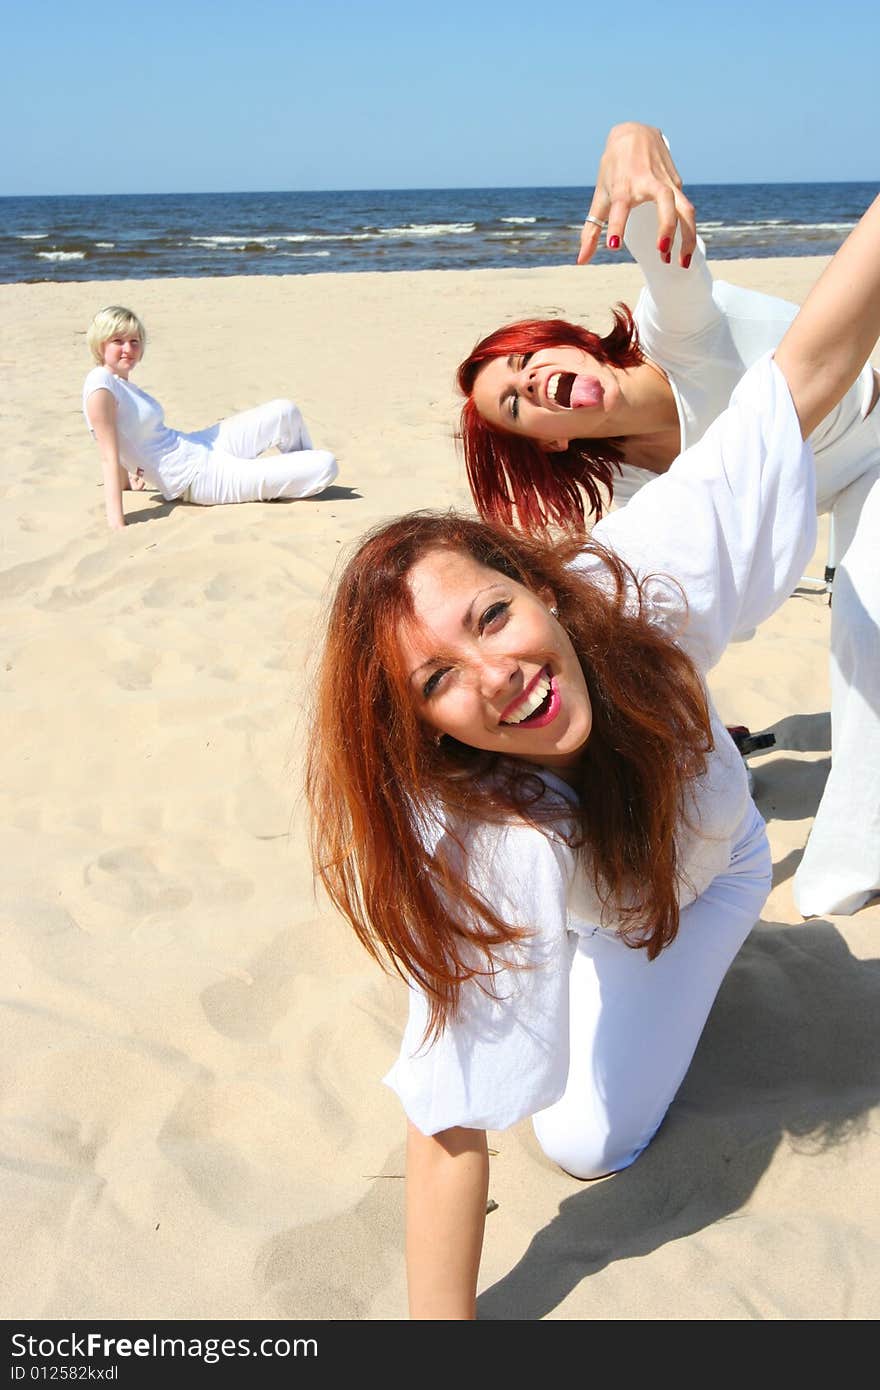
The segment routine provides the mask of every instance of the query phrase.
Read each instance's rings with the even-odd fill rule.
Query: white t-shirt
[[[725,407],[744,372],[766,353],[775,350],[798,311],[798,305],[712,278],[700,239],[688,271],[678,265],[678,237],[667,266],[656,251],[656,207],[647,203],[630,212],[624,237],[625,245],[638,263],[646,281],[634,311],[643,350],[666,373],[676,401],[683,450],[697,442]],[[874,389],[873,368],[867,363],[854,385],[816,429],[810,439],[816,463],[817,510],[828,511],[837,495],[876,460],[876,433],[865,421]],[[625,503],[655,474],[625,463],[620,477],[614,476],[614,502]]]
[[[816,506],[811,448],[805,444],[786,382],[768,355],[743,377],[728,407],[698,442],[631,501],[596,524],[593,535],[627,562],[638,576],[670,575],[679,585],[657,581],[652,587],[651,614],[706,673],[735,634],[758,625],[793,591],[816,542]],[[559,1100],[568,1076],[568,976],[578,936],[617,928],[598,903],[590,879],[560,835],[546,834],[523,823],[500,826],[453,823],[446,829],[465,846],[471,883],[508,921],[530,925],[533,935],[510,950],[511,967],[499,970],[491,994],[471,980],[462,988],[460,1009],[431,1047],[422,1046],[428,1007],[419,988],[410,988],[410,1013],[398,1060],[384,1080],[399,1095],[409,1119],[426,1135],[455,1126],[501,1130]],[[715,746],[703,776],[696,783],[678,841],[682,907],[703,893],[729,867],[732,848],[750,802],[743,762],[716,712],[711,709]],[[553,774],[541,772],[549,796],[570,802],[575,794]],[[600,559],[586,553],[576,563],[602,582],[606,572]],[[511,968],[526,961],[532,969]]]
[[[165,424],[163,410],[159,402],[131,382],[117,376],[104,366],[96,366],[86,376],[83,391],[83,411],[87,426],[94,437],[87,410],[87,402],[92,393],[102,388],[111,392],[117,404],[117,431],[120,461],[129,473],[141,469],[148,483],[160,490],[167,501],[181,496],[195,477],[205,451]]]

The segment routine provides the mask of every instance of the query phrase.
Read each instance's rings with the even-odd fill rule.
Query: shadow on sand
[[[585,1187],[561,1203],[558,1216],[535,1236],[520,1262],[477,1300],[480,1320],[535,1320],[550,1314],[582,1280],[611,1263],[643,1255],[732,1215],[748,1200],[785,1135],[802,1152],[824,1152],[866,1128],[866,1113],[880,1098],[880,961],[855,959],[835,927],[818,920],[802,927],[759,926],[748,940],[724,982],[687,1077],[656,1139],[631,1169]]]

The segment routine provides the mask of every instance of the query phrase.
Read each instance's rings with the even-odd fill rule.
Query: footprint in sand
[[[5,569],[0,575],[0,596],[10,597],[20,597],[32,591],[40,591],[44,581],[56,566],[58,555],[53,555],[40,560],[23,562]]]
[[[118,557],[114,551],[108,549],[96,551],[85,555],[75,564],[72,580],[74,585],[81,585],[109,579],[114,583],[120,568]]]
[[[192,899],[192,891],[183,883],[161,872],[150,858],[139,847],[123,847],[106,852],[87,865],[84,871],[83,880],[93,900],[129,915],[140,916],[180,910],[188,905]]]
[[[250,539],[249,535],[246,532],[238,530],[219,533],[212,537],[213,542],[217,544],[239,544]]]
[[[387,1175],[377,1177],[364,1198],[348,1211],[328,1219],[296,1227],[268,1241],[257,1256],[254,1280],[275,1314],[281,1318],[351,1320],[369,1317],[375,1297],[401,1281],[403,1229],[403,1153],[395,1152],[384,1165]]]
[[[136,660],[131,660],[120,663],[112,669],[112,674],[119,688],[125,690],[137,691],[147,689],[152,685],[153,673],[158,663],[158,658],[144,651]]]
[[[215,602],[224,602],[236,598],[241,599],[243,596],[239,585],[234,578],[227,575],[217,575],[207,584],[204,590],[205,599]]]
[[[194,603],[194,598],[184,598],[181,593],[181,587],[178,580],[169,578],[157,578],[144,591],[141,601],[146,608],[169,608],[192,607]]]
[[[246,977],[220,979],[207,987],[201,994],[201,1003],[208,1021],[217,1032],[226,1037],[257,1040],[268,1037],[289,1006],[292,979],[298,967],[292,933],[285,931],[278,934],[259,955],[249,962]]]

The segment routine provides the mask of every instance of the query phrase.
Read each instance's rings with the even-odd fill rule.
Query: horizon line
[[[297,194],[355,194],[411,192],[409,193],[506,191],[577,190],[581,195],[595,188],[592,184],[467,184],[463,185],[430,185],[366,186],[353,188],[219,189],[187,190],[183,189],[69,192],[15,193],[0,193],[0,200],[35,198],[156,197],[255,196]],[[862,184],[878,184],[878,179],[790,179],[777,179],[712,181],[688,181],[683,189],[742,187],[781,186],[812,184],[831,185]]]

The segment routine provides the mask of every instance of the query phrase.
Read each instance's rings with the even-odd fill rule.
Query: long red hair
[[[524,320],[498,329],[481,340],[458,369],[457,382],[466,399],[461,412],[460,429],[468,480],[477,510],[484,519],[510,526],[515,523],[525,532],[539,536],[552,524],[581,535],[585,530],[584,492],[595,517],[600,518],[613,491],[614,471],[623,459],[622,439],[573,439],[565,451],[551,452],[541,447],[538,442],[489,424],[478,412],[471,393],[480,370],[490,360],[562,346],[580,346],[598,361],[626,369],[644,361],[631,311],[622,302],[613,309],[614,327],[603,338],[565,320]]]
[[[437,855],[427,846],[460,817],[471,823],[524,820],[547,832],[549,811],[543,784],[527,764],[470,748],[447,736],[438,741],[417,716],[398,636],[414,615],[408,573],[427,552],[446,548],[462,552],[539,593],[550,589],[583,668],[593,709],[593,727],[579,767],[579,808],[566,812],[569,838],[604,903],[612,905],[624,939],[654,956],[675,937],[678,925],[677,833],[689,784],[702,772],[712,743],[704,685],[688,657],[648,618],[644,587],[618,558],[595,543],[550,545],[455,513],[416,512],[387,523],[367,536],[344,569],[332,604],[317,676],[306,773],[314,866],[327,891],[370,953],[420,985],[430,1001],[430,1032],[436,1033],[455,1010],[463,981],[491,974],[505,947],[529,931],[530,924],[505,922],[470,886],[464,854]],[[599,583],[567,563],[583,548],[603,560]]]

